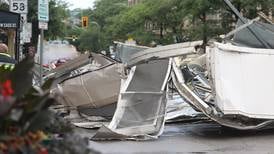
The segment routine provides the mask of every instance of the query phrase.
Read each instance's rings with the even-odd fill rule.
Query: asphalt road
[[[274,153],[274,129],[270,130],[252,131],[239,131],[226,128],[220,126],[219,124],[212,123],[180,124],[172,124],[166,125],[165,130],[163,134],[159,139],[151,141],[140,142],[128,141],[110,141],[98,142],[90,141],[90,147],[101,153],[106,154],[130,154],[134,153],[141,154],[139,153],[159,154],[190,153],[196,153],[200,154],[207,153],[219,153],[236,154],[240,153],[249,154],[270,154]],[[95,130],[79,130],[80,134],[86,137],[92,136],[95,132]]]

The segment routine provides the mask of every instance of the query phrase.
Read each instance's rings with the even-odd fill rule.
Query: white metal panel
[[[274,62],[274,49],[260,49],[234,46],[229,44],[225,44],[215,43],[215,46],[211,50],[210,54],[214,57],[214,61],[211,66],[211,70],[215,70],[213,75],[215,79],[216,101],[218,106],[224,114],[241,114],[253,118],[259,118],[274,119],[274,68],[273,70]]]

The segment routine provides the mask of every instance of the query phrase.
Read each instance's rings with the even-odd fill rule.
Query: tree
[[[4,10],[8,11],[9,9],[9,7],[7,3],[0,2],[0,10]]]
[[[62,39],[66,34],[66,27],[65,23],[68,17],[67,3],[66,3],[62,1],[52,0],[50,1],[49,2],[49,10],[50,14],[49,19],[49,28],[45,33],[45,37],[49,39],[56,39],[61,37]]]
[[[156,43],[165,45],[177,42],[183,42],[189,40],[203,40],[205,46],[209,38],[218,38],[219,35],[227,33],[234,28],[235,23],[237,20],[230,9],[228,8],[222,0],[144,0],[136,5],[132,6],[127,6],[127,0],[97,0],[95,4],[94,10],[86,10],[81,13],[87,15],[88,15],[92,23],[96,23],[89,27],[94,31],[81,36],[87,39],[89,34],[91,37],[100,36],[100,43],[99,47],[106,50],[113,40],[123,41],[132,38],[142,45],[150,45],[150,43],[155,41]],[[256,17],[258,11],[262,11],[267,14],[270,12],[273,5],[273,0],[231,0],[234,5],[242,12],[245,17],[252,18]],[[89,46],[86,42],[86,44],[81,43],[82,49],[85,45]]]
[[[262,11],[266,14],[268,15],[272,8],[274,3],[273,3],[274,1],[272,0],[232,0],[232,2],[241,13],[246,17],[251,19],[257,17],[257,15],[258,11]],[[232,13],[230,9],[226,9],[228,10]]]
[[[66,29],[65,30],[65,25],[64,21],[68,16],[66,8],[67,8],[67,4],[65,2],[58,0],[50,0],[49,3],[49,21],[48,26],[49,28],[45,33],[46,38],[50,38],[54,39],[59,37],[63,37]],[[29,8],[27,9],[29,10],[28,15],[28,21],[31,21],[32,23],[32,42],[33,44],[37,44],[38,42],[38,36],[40,32],[39,33],[38,24],[38,19],[37,15],[38,9],[38,1],[36,0],[29,0],[28,3]]]
[[[177,38],[177,42],[182,42],[182,33],[183,19],[185,16],[182,12],[183,8],[179,5],[176,5],[181,2],[178,0],[150,0],[148,1],[144,1],[139,4],[129,8],[118,15],[112,19],[112,24],[109,28],[110,31],[116,39],[125,39],[130,36],[139,42],[143,42],[145,46],[154,41],[156,41],[161,44],[166,44],[173,43],[174,41],[173,37]]]
[[[241,13],[244,17],[249,19],[253,19],[258,16],[258,12],[261,11],[265,13],[267,15],[269,15],[270,11],[272,14],[273,3],[274,5],[273,0],[231,0],[232,4],[236,7],[237,10],[241,12]],[[238,20],[238,17],[234,15],[234,13],[230,8],[226,6],[224,2],[223,3],[220,7],[221,7],[221,16],[222,20],[220,21],[222,26],[223,32],[223,33],[227,33],[236,27],[234,27],[234,26]]]
[[[100,25],[101,29],[105,29],[104,28],[108,23],[108,19],[119,14],[127,8],[127,0],[98,0],[95,2],[94,9],[95,7],[93,14],[91,15],[91,19],[92,19]]]
[[[185,14],[189,14],[188,15],[192,21],[193,30],[194,34],[199,34],[196,36],[201,36],[203,41],[203,46],[205,47],[207,43],[208,39],[208,37],[213,35],[215,34],[212,28],[216,29],[217,28],[213,22],[214,21],[211,22],[209,18],[208,20],[209,15],[211,15],[218,14],[220,9],[220,0],[184,0],[181,5],[183,5],[185,9]]]
[[[97,0],[95,3],[94,8],[93,10],[89,9],[81,10],[79,14],[79,17],[84,16],[88,16],[90,21],[88,29],[84,31],[81,32],[83,33],[79,36],[80,48],[81,49],[90,50],[96,52],[102,50],[108,50],[109,45],[111,45],[113,38],[111,34],[108,30],[111,26],[113,17],[115,16],[126,9],[127,9],[127,0]]]
[[[80,51],[100,52],[103,48],[103,37],[102,35],[98,29],[94,28],[95,29],[89,29],[83,32],[80,36],[79,40],[80,44],[79,48],[82,50]]]

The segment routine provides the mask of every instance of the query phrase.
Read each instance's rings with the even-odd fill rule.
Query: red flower
[[[45,148],[40,148],[38,152],[38,154],[48,154],[48,150]]]
[[[6,80],[3,84],[2,82],[1,88],[2,86],[1,92],[2,96],[6,97],[10,96],[14,94],[14,90],[12,88],[12,84],[11,80]]]

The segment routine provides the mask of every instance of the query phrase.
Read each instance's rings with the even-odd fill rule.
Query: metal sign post
[[[43,73],[44,75],[43,66],[43,54],[44,46],[43,42],[44,38],[44,31],[45,30],[41,29],[40,34],[40,73],[39,71],[40,75],[40,86],[42,86],[43,82]]]
[[[48,0],[39,0],[38,3],[38,13],[39,29],[41,30],[40,35],[40,86],[42,86],[43,82],[43,73],[44,75],[43,66],[43,57],[44,43],[43,45],[44,37],[44,30],[47,30],[48,26],[49,16],[49,7]]]
[[[15,55],[15,59],[19,61],[20,61],[22,57],[20,56],[22,53],[22,46],[24,42],[24,34],[26,34],[25,28],[24,28],[27,22],[28,6],[28,0],[9,0],[10,3],[9,8],[10,12],[12,12],[17,13],[21,15],[20,23],[20,27],[17,29],[16,33],[16,37],[19,37],[19,39],[16,44],[17,51]]]

